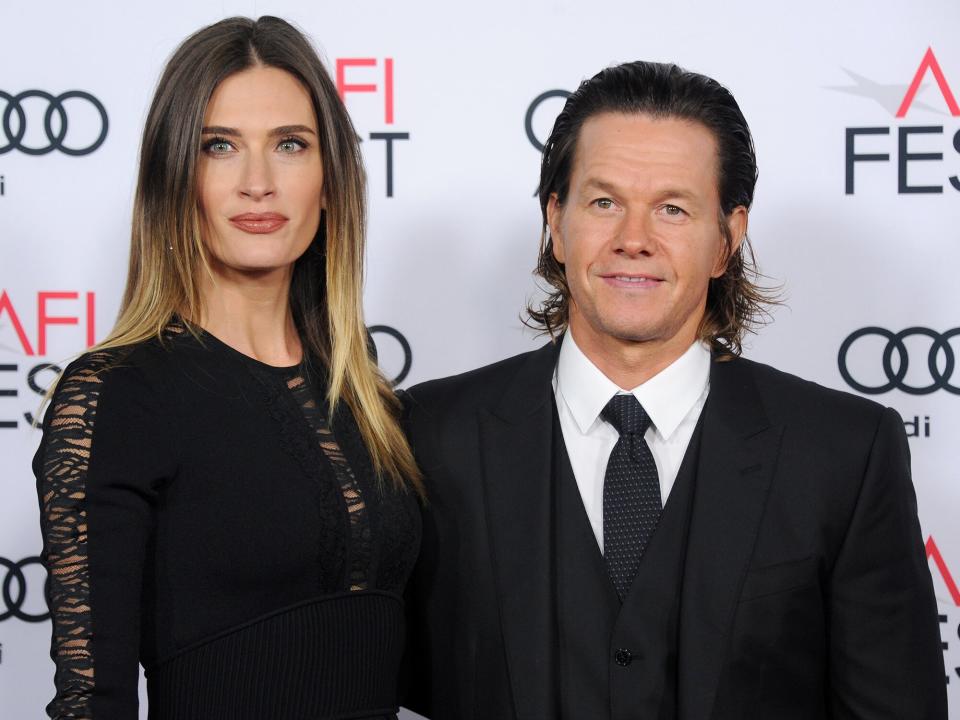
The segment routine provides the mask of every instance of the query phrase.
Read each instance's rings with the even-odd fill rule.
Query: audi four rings
[[[375,325],[367,328],[371,336],[378,333],[382,333],[388,335],[396,340],[400,345],[404,356],[404,360],[402,368],[396,377],[391,380],[392,385],[398,385],[406,378],[412,365],[412,350],[404,335],[394,328],[386,325]]]
[[[0,140],[0,155],[17,149],[28,155],[43,155],[58,150],[68,155],[79,156],[90,154],[100,147],[106,138],[109,124],[105,107],[96,97],[84,91],[76,90],[67,91],[56,96],[48,92],[34,89],[21,92],[14,96],[0,89],[0,102],[6,102],[0,121],[3,136]],[[68,147],[64,141],[67,135],[69,123],[64,101],[75,98],[86,101],[96,110],[100,118],[100,131],[96,139],[88,146],[77,148]],[[40,98],[48,103],[43,119],[43,126],[48,144],[38,147],[32,147],[24,144],[23,140],[27,131],[27,114],[21,102],[31,98]],[[53,116],[58,115],[59,129],[54,132]],[[11,123],[15,114],[17,118],[16,131]]]
[[[31,565],[42,565],[41,559],[35,555],[16,562],[0,557],[0,572],[4,572],[4,578],[2,582],[2,604],[0,604],[0,622],[12,617],[28,622],[38,623],[49,619],[51,615],[47,611],[35,614],[27,612],[23,608],[28,595],[27,582],[23,569]],[[43,588],[36,588],[35,591],[45,596],[47,579]]]
[[[841,376],[852,387],[863,394],[880,394],[896,389],[912,395],[926,395],[942,389],[954,394],[960,394],[960,387],[950,383],[956,364],[956,356],[950,344],[951,339],[960,335],[960,328],[955,328],[943,333],[938,333],[930,329],[921,327],[911,327],[896,333],[880,327],[865,327],[854,332],[845,339],[839,350],[838,363]],[[847,364],[847,355],[851,347],[857,340],[872,335],[881,337],[887,340],[881,360],[887,382],[872,386],[863,384],[852,377]],[[904,339],[913,336],[930,337],[932,344],[926,358],[926,364],[931,380],[931,384],[919,386],[910,385],[904,382],[908,369],[910,357]],[[893,366],[893,354],[896,353],[899,361],[896,371]],[[939,359],[943,357],[943,368],[939,367]]]

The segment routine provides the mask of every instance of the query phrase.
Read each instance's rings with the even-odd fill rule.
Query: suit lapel
[[[502,631],[517,718],[555,717],[556,693],[554,583],[552,460],[552,377],[559,347],[550,344],[529,356],[500,402],[493,410],[481,411],[480,432],[482,472]]]
[[[712,362],[710,395],[704,408],[703,429],[681,597],[679,691],[680,717],[684,720],[707,720],[712,711],[740,590],[753,550],[775,466],[782,428],[770,426],[762,407],[749,362],[735,359],[727,362]]]

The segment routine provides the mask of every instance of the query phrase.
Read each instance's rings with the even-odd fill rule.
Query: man
[[[409,589],[409,707],[433,718],[613,718],[617,719],[946,718],[944,675],[934,596],[921,540],[904,429],[896,412],[740,358],[741,338],[762,313],[769,294],[757,285],[746,233],[757,172],[749,128],[730,92],[711,79],[670,65],[636,62],[604,70],[570,96],[545,147],[539,192],[544,224],[538,272],[555,290],[531,315],[555,340],[543,348],[460,376],[418,385],[407,396],[407,427],[427,484],[422,555]]]

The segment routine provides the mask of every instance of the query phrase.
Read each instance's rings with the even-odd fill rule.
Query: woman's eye
[[[210,154],[216,155],[229,153],[233,148],[232,144],[227,140],[220,138],[215,138],[206,142],[203,147],[204,151]]]
[[[281,152],[288,153],[294,153],[307,147],[307,145],[302,139],[292,137],[281,140],[277,147]]]

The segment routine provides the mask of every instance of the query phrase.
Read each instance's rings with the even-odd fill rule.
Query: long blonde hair
[[[201,317],[200,275],[210,270],[200,232],[197,174],[203,119],[211,94],[226,77],[255,65],[280,68],[297,78],[310,93],[319,125],[319,143],[324,165],[326,206],[313,244],[295,264],[290,289],[291,310],[308,358],[313,356],[326,367],[329,379],[327,398],[330,414],[342,400],[353,413],[377,474],[391,479],[397,487],[411,486],[422,492],[421,476],[399,423],[400,403],[370,355],[362,309],[365,244],[365,175],[356,131],[332,81],[308,39],[285,20],[266,16],[257,19],[229,18],[202,29],[187,38],[172,55],[160,80],[145,123],[134,206],[128,278],[117,322],[108,337],[94,349],[118,348],[159,337],[177,314],[190,326]]]

